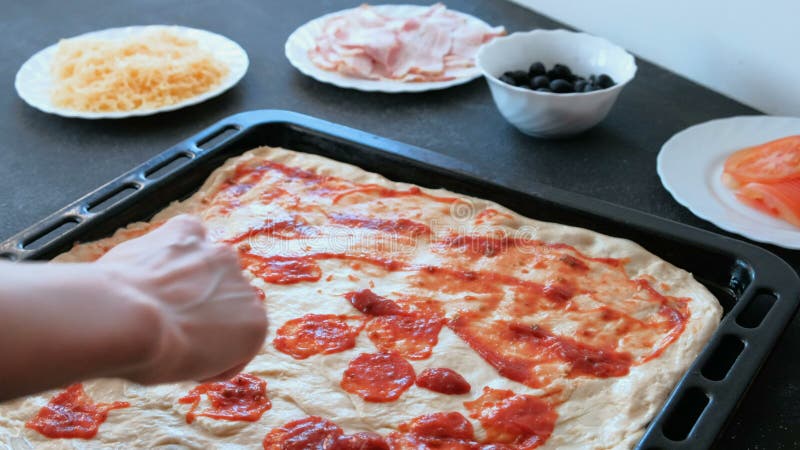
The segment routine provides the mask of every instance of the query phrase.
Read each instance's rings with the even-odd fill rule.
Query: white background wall
[[[512,0],[578,29],[607,38],[641,56],[703,85],[769,114],[800,116],[800,0]]]

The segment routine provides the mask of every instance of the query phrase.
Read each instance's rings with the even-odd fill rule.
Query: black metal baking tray
[[[586,228],[635,241],[662,258],[689,271],[718,297],[725,311],[721,325],[699,357],[692,364],[649,427],[636,449],[697,449],[710,448],[796,310],[800,296],[800,281],[794,271],[778,257],[753,245],[601,201],[541,185],[533,192],[522,192],[467,175],[463,163],[432,152],[303,115],[284,111],[266,110],[243,113],[229,117],[178,144],[0,244],[0,256],[14,260],[47,260],[79,242],[105,237],[132,221],[146,220],[174,200],[185,198],[195,191],[210,173],[228,158],[260,145],[281,146],[350,163],[393,179],[431,187],[437,187],[492,200],[529,217]]]

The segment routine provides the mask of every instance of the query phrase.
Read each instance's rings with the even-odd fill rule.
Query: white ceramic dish
[[[401,93],[408,92],[420,92],[447,88],[469,82],[481,76],[480,70],[476,67],[465,69],[459,77],[448,81],[426,82],[405,82],[393,80],[370,80],[351,77],[317,67],[308,57],[308,51],[314,48],[316,38],[322,34],[324,23],[332,17],[340,15],[352,10],[348,9],[324,15],[309,22],[296,29],[288,38],[285,45],[285,55],[292,65],[302,73],[318,81],[331,84],[338,87],[370,92]],[[374,7],[379,13],[396,17],[409,17],[428,9],[428,6],[410,5],[378,5]],[[466,14],[450,10],[471,21],[475,21],[488,28],[492,27],[476,17]]]
[[[761,116],[742,116],[715,120],[690,127],[676,134],[663,145],[657,159],[657,170],[663,184],[676,200],[696,215],[713,223],[723,229],[756,241],[773,244],[792,249],[800,249],[800,229],[784,221],[769,216],[738,201],[732,190],[721,183],[721,176],[725,160],[734,151],[783,137],[800,133],[800,118]]]
[[[535,30],[497,38],[481,47],[477,56],[477,65],[487,79],[495,104],[503,117],[524,133],[538,137],[560,137],[579,133],[595,125],[605,118],[625,85],[633,79],[637,69],[634,57],[622,48],[604,39],[587,34],[560,30]],[[549,69],[556,63],[567,64],[575,74],[583,76],[609,74],[617,84],[613,87],[587,93],[559,94],[535,91],[506,84],[498,79],[505,71],[526,70],[534,61],[542,61]]]
[[[229,68],[229,73],[220,85],[209,91],[176,104],[153,109],[144,109],[114,112],[88,112],[62,108],[51,103],[51,92],[53,81],[51,75],[51,61],[57,49],[57,43],[38,52],[25,62],[16,74],[15,87],[18,94],[26,103],[44,112],[69,117],[92,119],[123,118],[135,116],[144,116],[178,109],[199,103],[219,95],[234,86],[246,73],[249,63],[248,56],[244,49],[235,42],[223,36],[203,30],[179,26],[150,25],[107,29],[83,34],[77,38],[90,38],[113,39],[128,37],[152,29],[167,29],[180,36],[196,40],[201,48],[210,52]]]

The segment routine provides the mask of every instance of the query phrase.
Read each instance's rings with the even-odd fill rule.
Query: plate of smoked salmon
[[[676,134],[663,145],[657,160],[657,170],[663,184],[676,200],[698,216],[713,223],[721,228],[756,241],[773,244],[792,249],[800,249],[800,118],[763,116],[741,116],[709,121],[689,128]]]

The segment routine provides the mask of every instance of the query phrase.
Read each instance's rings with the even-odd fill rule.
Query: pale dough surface
[[[462,403],[480,396],[483,386],[512,390],[518,394],[542,392],[502,377],[447,327],[442,328],[437,346],[429,359],[411,362],[417,373],[428,367],[449,367],[464,375],[473,388],[467,395],[446,396],[413,386],[393,403],[369,403],[343,391],[339,385],[342,372],[357,354],[376,351],[372,342],[361,332],[355,348],[340,353],[297,360],[275,350],[272,343],[277,328],[288,320],[309,313],[354,314],[352,306],[342,298],[342,293],[368,288],[371,279],[376,293],[389,296],[404,289],[403,276],[377,269],[373,275],[362,270],[356,282],[346,276],[354,271],[342,260],[319,260],[324,275],[333,274],[331,281],[288,285],[268,285],[257,279],[252,282],[266,291],[270,332],[260,353],[244,370],[267,380],[272,407],[256,422],[234,422],[200,417],[189,426],[184,419],[189,406],[177,403],[196,384],[189,382],[148,388],[115,378],[85,382],[86,392],[98,402],[129,401],[132,407],[112,411],[93,440],[46,438],[23,426],[57,391],[0,404],[0,446],[14,449],[185,448],[259,448],[266,433],[286,422],[312,415],[322,416],[342,426],[346,432],[373,431],[385,434],[416,416],[437,411],[457,411],[469,416]],[[542,449],[632,449],[674,386],[718,326],[722,310],[716,299],[687,272],[667,263],[632,242],[572,227],[524,218],[494,203],[458,195],[469,201],[476,213],[490,207],[510,215],[493,224],[511,230],[528,227],[540,241],[566,243],[593,257],[627,258],[626,270],[630,277],[654,277],[654,289],[670,288],[666,295],[690,298],[691,317],[683,334],[656,359],[632,367],[628,376],[602,379],[576,378],[562,381],[570,399],[556,408],[559,416],[554,432]],[[186,212],[203,216],[213,235],[225,238],[246,227],[247,218],[231,217],[225,220],[206,216],[200,200],[232,174],[237,163],[250,159],[265,159],[361,183],[372,183],[394,189],[408,189],[411,185],[393,182],[359,168],[314,155],[263,146],[230,160],[212,174],[197,193],[183,202],[175,202],[152,219],[158,221]],[[86,261],[95,259],[103,250],[127,239],[146,223],[135,223],[104,240],[77,245],[70,251],[57,257],[55,261]],[[438,196],[456,195],[445,190],[423,190]],[[479,437],[483,432],[478,421],[471,420]],[[449,213],[441,212],[440,221],[454,220]]]

